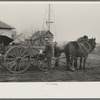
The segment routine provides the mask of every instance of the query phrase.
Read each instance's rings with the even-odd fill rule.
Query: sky
[[[57,41],[69,41],[78,40],[76,39],[84,35],[90,36],[88,37],[90,38],[96,38],[96,42],[100,42],[100,2],[68,2],[70,1],[64,2],[38,2],[32,1],[34,2],[0,2],[0,20],[16,28],[17,33],[19,34],[23,32],[25,35],[27,37],[31,35],[33,30],[33,32],[37,30],[42,30],[47,17],[48,7],[48,4],[51,4],[51,20],[55,23],[52,23],[51,28],[51,30],[54,35],[54,39]]]

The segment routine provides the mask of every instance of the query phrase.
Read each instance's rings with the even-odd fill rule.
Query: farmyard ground
[[[100,81],[100,47],[97,47],[95,51],[89,55],[88,60],[87,58],[86,68],[85,72],[84,70],[76,70],[75,72],[65,71],[66,63],[65,65],[65,61],[64,57],[63,59],[60,59],[60,61],[59,66],[58,66],[54,68],[52,73],[50,74],[45,74],[43,71],[39,70],[39,68],[38,67],[30,66],[28,70],[20,74],[14,74],[10,73],[7,69],[0,66],[0,82],[49,82],[47,81],[52,82],[71,82],[69,81],[76,82],[81,81],[85,82],[94,81]]]

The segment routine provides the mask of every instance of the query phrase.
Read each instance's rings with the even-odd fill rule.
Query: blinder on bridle
[[[91,51],[95,51],[96,44],[95,40],[97,39],[93,38],[91,39],[89,39],[91,46],[92,50],[91,48]]]

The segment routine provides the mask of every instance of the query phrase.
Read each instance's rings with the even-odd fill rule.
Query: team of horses
[[[79,38],[75,41],[66,42],[58,43],[60,42],[55,42],[54,49],[54,55],[56,58],[60,57],[61,53],[64,53],[66,58],[66,70],[75,71],[76,68],[78,68],[77,64],[78,58],[80,62],[79,68],[81,71],[81,69],[85,70],[86,69],[85,67],[86,61],[88,57],[89,53],[90,53],[95,49],[96,45],[96,38],[90,38],[89,40],[88,36],[84,35],[84,36]],[[57,58],[55,65],[57,66],[59,61]]]

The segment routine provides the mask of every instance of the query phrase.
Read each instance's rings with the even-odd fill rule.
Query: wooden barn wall
[[[51,43],[53,43],[53,36],[49,33],[48,33],[44,35],[42,41],[39,40],[41,39],[37,39],[34,43],[34,45],[45,45],[45,38],[48,37],[49,37]]]

